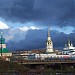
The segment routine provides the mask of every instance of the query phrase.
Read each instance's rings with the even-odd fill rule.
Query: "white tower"
[[[46,44],[46,52],[53,52],[53,43],[50,36],[50,29],[48,29],[48,36]]]

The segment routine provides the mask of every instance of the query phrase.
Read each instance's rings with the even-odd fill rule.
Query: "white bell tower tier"
[[[48,35],[46,45],[46,52],[53,52],[53,43],[50,36],[50,29],[48,29]]]

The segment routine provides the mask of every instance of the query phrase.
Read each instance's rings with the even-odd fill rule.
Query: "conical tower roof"
[[[68,45],[70,45],[71,44],[69,36],[68,37]]]
[[[48,30],[48,37],[50,37],[50,27]]]

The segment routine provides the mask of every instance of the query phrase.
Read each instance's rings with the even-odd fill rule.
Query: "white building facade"
[[[63,49],[62,54],[64,54],[67,55],[65,54],[70,55],[74,55],[75,53],[75,47],[73,47],[73,43],[71,42],[69,38],[68,37],[68,41],[66,45],[65,43],[65,48]]]

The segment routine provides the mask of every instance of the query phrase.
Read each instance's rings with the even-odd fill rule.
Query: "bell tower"
[[[2,31],[1,33],[0,44],[0,49],[2,45],[2,48],[6,48],[5,39],[3,38]]]
[[[48,35],[46,45],[46,52],[53,52],[53,43],[50,36],[50,29],[48,29]]]

